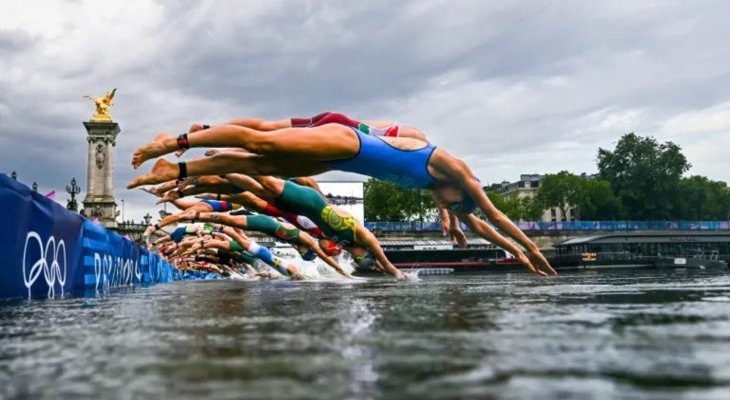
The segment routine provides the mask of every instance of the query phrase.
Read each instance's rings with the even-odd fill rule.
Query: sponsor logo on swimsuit
[[[339,232],[346,231],[349,233],[332,235],[331,239],[332,239],[341,246],[350,244],[352,239],[347,236],[351,235],[353,239],[355,235],[355,226],[356,226],[354,217],[350,216],[343,216],[337,213],[337,211],[330,205],[322,209],[321,216],[325,223],[334,230]]]
[[[40,235],[34,231],[27,233],[24,249],[22,264],[24,282],[30,298],[32,285],[37,281],[42,271],[46,283],[49,287],[48,296],[52,298],[55,294],[55,289],[56,283],[58,283],[62,294],[66,279],[67,259],[65,244],[63,238],[57,242],[54,236],[50,236],[44,246]],[[29,244],[37,244],[38,252],[38,258],[28,269],[29,263],[28,256],[36,254],[32,252],[28,255]]]
[[[361,132],[366,134],[370,134],[370,127],[367,125],[363,123],[359,123],[358,128]]]

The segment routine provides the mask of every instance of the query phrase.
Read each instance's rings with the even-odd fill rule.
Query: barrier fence
[[[730,230],[730,221],[576,221],[554,222],[530,221],[514,222],[522,231],[636,231],[651,230],[682,231],[725,231]],[[372,231],[395,232],[438,232],[442,229],[440,222],[366,222],[365,226]],[[462,228],[466,230],[466,226],[462,224]]]
[[[0,266],[0,298],[11,297],[43,297],[82,291],[100,291],[115,287],[152,284],[172,281],[176,271],[171,265],[139,245],[103,227],[67,210],[53,201],[0,173],[0,216],[3,226],[0,230],[0,251],[3,256]]]

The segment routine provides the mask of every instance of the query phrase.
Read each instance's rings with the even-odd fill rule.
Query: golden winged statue
[[[82,97],[87,98],[93,101],[96,107],[96,113],[92,116],[91,121],[112,121],[112,117],[108,112],[110,107],[113,105],[112,100],[114,96],[117,89],[116,88],[106,93],[105,97],[87,96]]]

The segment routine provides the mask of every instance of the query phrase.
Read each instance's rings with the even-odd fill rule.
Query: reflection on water
[[[208,395],[217,398],[485,398],[727,398],[730,391],[730,275],[714,272],[635,271],[564,275],[546,280],[528,275],[428,276],[415,285],[383,279],[360,282],[265,282],[229,281],[181,282],[98,297],[24,301],[0,301],[0,398],[197,398]]]

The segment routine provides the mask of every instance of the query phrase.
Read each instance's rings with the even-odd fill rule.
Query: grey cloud
[[[580,2],[559,0],[499,1],[374,1],[362,2],[273,0],[269,2],[156,2],[163,8],[159,24],[141,27],[134,20],[114,21],[140,37],[135,45],[98,55],[84,50],[53,58],[65,41],[42,39],[34,32],[0,28],[0,68],[7,73],[0,77],[0,171],[15,169],[25,177],[36,176],[45,186],[62,188],[72,175],[85,184],[86,143],[82,123],[94,110],[81,94],[100,94],[114,86],[121,88],[112,113],[123,129],[117,143],[117,199],[125,198],[127,212],[139,217],[152,201],[144,193],[124,191],[123,186],[141,171],[133,171],[128,163],[134,149],[161,130],[177,133],[194,121],[216,122],[245,114],[271,118],[311,114],[334,108],[361,118],[383,118],[412,123],[427,131],[436,144],[467,160],[485,182],[516,179],[520,173],[557,171],[563,169],[592,172],[597,146],[610,146],[625,130],[649,134],[659,132],[663,122],[674,115],[727,102],[730,83],[726,69],[730,56],[725,44],[728,4],[721,2]],[[612,126],[603,121],[625,115],[636,117]],[[729,180],[726,169],[719,169],[715,178]],[[105,32],[86,32],[103,38]],[[705,151],[713,146],[694,146]]]
[[[4,30],[0,28],[0,55],[2,55],[6,52],[15,52],[21,50],[26,50],[33,45],[33,39],[28,33],[18,29],[10,30]]]

